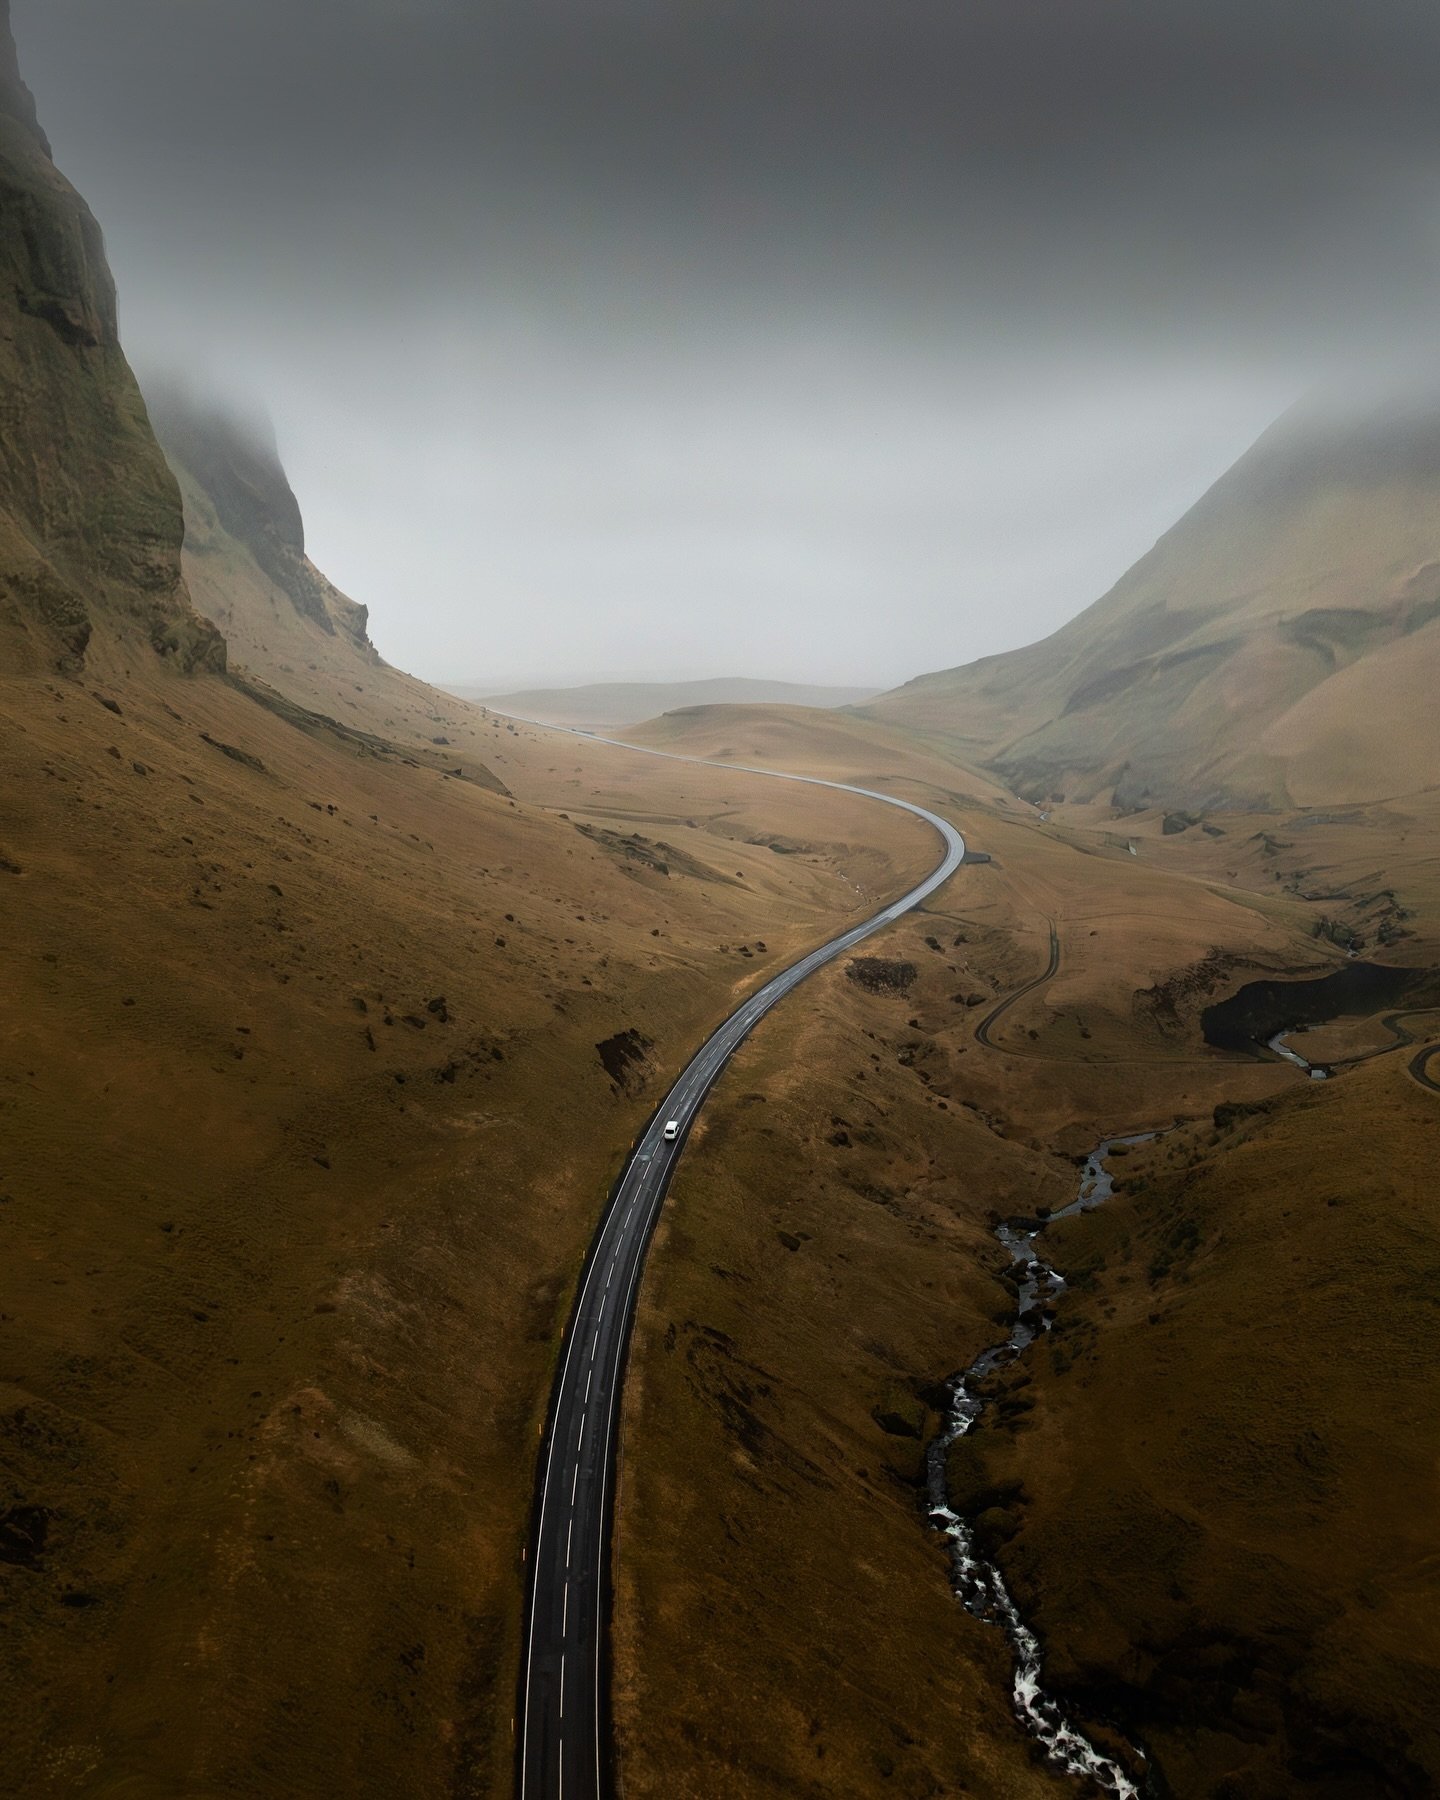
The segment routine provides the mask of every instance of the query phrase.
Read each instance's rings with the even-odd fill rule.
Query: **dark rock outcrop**
[[[607,1074],[617,1087],[632,1091],[642,1086],[646,1067],[646,1058],[653,1043],[634,1028],[628,1028],[597,1044],[596,1049]]]
[[[907,961],[871,957],[855,958],[847,963],[845,973],[850,980],[871,993],[904,995],[919,974],[916,965]]]

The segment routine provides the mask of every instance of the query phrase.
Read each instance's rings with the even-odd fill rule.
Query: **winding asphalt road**
[[[1415,1081],[1434,1092],[1440,1093],[1440,1082],[1428,1073],[1428,1066],[1431,1060],[1440,1055],[1440,1044],[1432,1044],[1421,1050],[1409,1063],[1409,1073]]]
[[[609,1669],[610,1548],[619,1405],[636,1291],[648,1245],[690,1126],[729,1058],[762,1017],[809,975],[918,905],[944,883],[963,861],[965,841],[946,820],[909,801],[836,782],[717,762],[723,769],[832,788],[900,808],[928,822],[943,839],[944,855],[924,881],[874,916],[820,947],[766,982],[714,1033],[692,1059],[644,1131],[622,1173],[588,1256],[561,1354],[540,1461],[528,1570],[524,1660],[518,1699],[517,1777],[520,1800],[598,1800],[610,1790]],[[666,1142],[663,1131],[668,1120],[679,1122],[678,1139]]]
[[[1002,1016],[1022,998],[1047,982],[1058,972],[1060,961],[1060,948],[1057,928],[1052,920],[1049,925],[1049,955],[1046,967],[1039,975],[1009,993],[989,1012],[976,1028],[975,1034],[976,1040],[989,1049],[998,1050],[1003,1048],[992,1040],[991,1032]]]

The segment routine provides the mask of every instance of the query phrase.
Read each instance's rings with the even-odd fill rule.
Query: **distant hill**
[[[876,688],[821,686],[746,678],[716,678],[698,681],[665,683],[594,683],[571,688],[527,690],[494,695],[477,686],[456,686],[448,690],[462,697],[479,700],[500,710],[548,723],[598,731],[638,723],[680,708],[725,704],[746,705],[767,704],[832,709],[855,705],[874,697]]]
[[[1433,697],[1440,679],[1440,409],[1390,405],[1358,417],[1307,405],[1283,417],[1104,597],[1043,643],[920,678],[870,704],[868,714],[939,737],[990,766],[1030,797],[1097,798],[1112,793],[1118,806],[1249,803],[1270,806],[1358,803],[1440,785],[1440,733],[1434,726]]]

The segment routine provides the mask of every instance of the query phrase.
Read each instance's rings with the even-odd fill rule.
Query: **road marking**
[[[565,1565],[567,1572],[571,1565],[571,1552],[574,1520],[572,1514],[567,1530],[567,1541]]]
[[[560,1664],[559,1703],[559,1716],[563,1721],[564,1715],[565,1681],[566,1658],[563,1651]]]
[[[673,1116],[690,1117],[753,1025],[808,975],[897,919],[938,889],[962,863],[965,845],[959,833],[925,808],[887,793],[827,780],[738,765],[723,765],[728,774],[753,774],[824,787],[884,803],[923,819],[938,830],[948,847],[944,860],[922,883],[887,908],[770,979],[685,1071],[682,1091],[675,1096]],[[636,1167],[626,1225],[641,1198],[647,1203],[628,1269],[626,1300],[616,1302],[623,1316],[628,1316],[641,1271],[643,1235],[652,1229],[663,1199],[663,1190],[680,1151],[670,1159],[645,1160],[646,1168]],[[526,1728],[522,1730],[521,1793],[528,1796],[529,1704],[536,1646],[537,1612],[532,1600],[525,1694]],[[595,1686],[594,1743],[596,1789],[603,1787],[601,1657],[593,1657]],[[540,1497],[540,1516],[547,1516],[549,1486],[559,1445],[552,1431]],[[680,757],[593,734],[570,732],[636,752],[703,764],[709,759]],[[576,1314],[583,1317],[591,1276],[597,1276],[603,1245],[584,1275]],[[604,1583],[595,1584],[595,1644],[603,1639]],[[612,1437],[621,1384],[615,1381],[608,1392],[608,1443]],[[606,1515],[609,1465],[602,1458],[599,1489],[599,1517]],[[596,1361],[607,1295],[601,1297],[589,1362]],[[559,1387],[566,1387],[570,1359],[577,1345],[574,1340],[566,1346]],[[563,1738],[557,1738],[559,1793],[564,1789]],[[572,1471],[572,1506],[578,1488],[579,1460]],[[540,1577],[537,1557],[532,1595],[538,1598]],[[568,1631],[568,1580],[565,1591],[565,1618]]]
[[[586,1389],[584,1399],[587,1404],[588,1402],[593,1374],[593,1366],[587,1373]]]
[[[564,1586],[562,1609],[562,1637],[568,1634],[568,1600],[570,1581],[566,1579]]]

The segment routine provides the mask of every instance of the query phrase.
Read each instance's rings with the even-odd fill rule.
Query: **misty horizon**
[[[1126,4],[1083,15],[1051,5],[834,9],[822,27],[791,5],[666,14],[642,4],[555,4],[476,17],[449,3],[171,8],[15,0],[20,49],[60,164],[95,206],[119,278],[123,337],[132,360],[271,418],[317,564],[368,609],[385,656],[425,677],[492,687],[735,676],[884,687],[1044,637],[1105,592],[1286,407],[1334,368],[1423,336],[1434,265],[1431,183],[1438,147],[1424,75],[1440,26],[1411,7],[1219,6],[1189,20]]]

